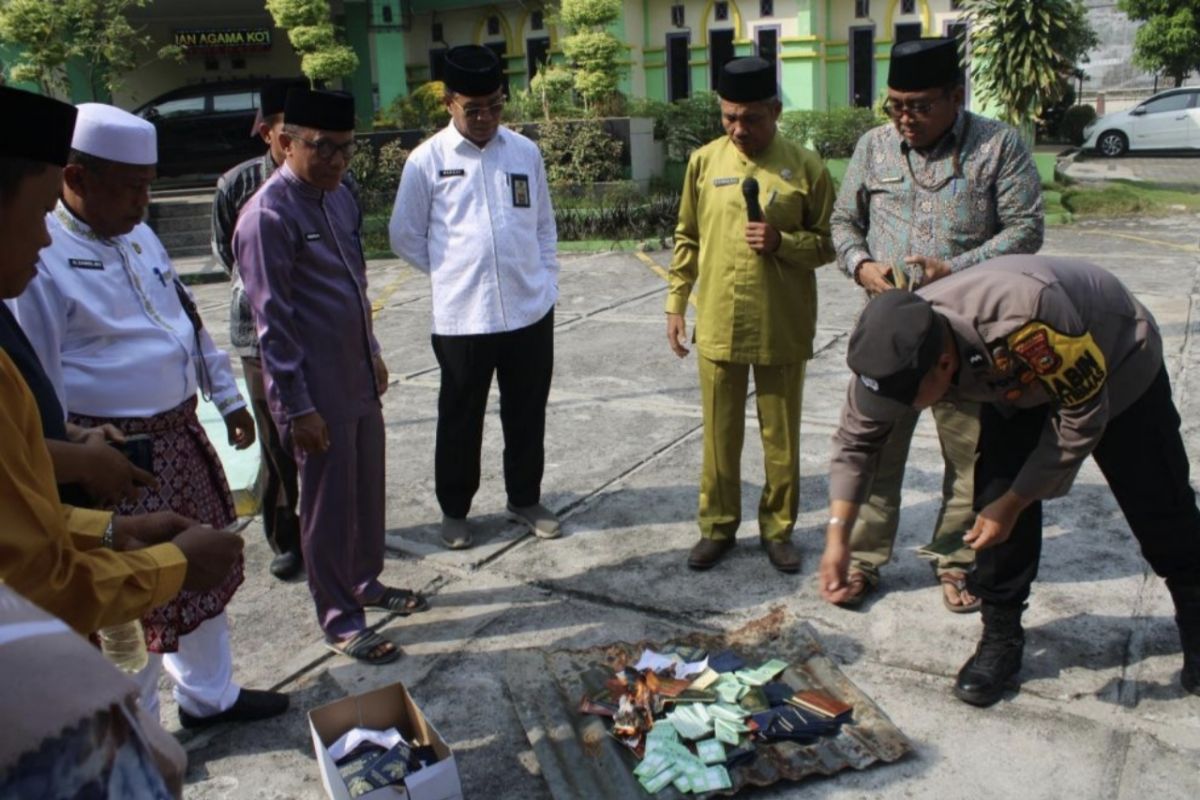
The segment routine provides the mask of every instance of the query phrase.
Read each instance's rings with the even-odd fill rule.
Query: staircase
[[[171,257],[175,259],[210,256],[212,252],[210,240],[213,194],[212,190],[155,190],[146,221],[159,237]]]

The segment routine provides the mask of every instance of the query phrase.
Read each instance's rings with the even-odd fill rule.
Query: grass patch
[[[1114,182],[1103,186],[1091,187],[1075,184],[1061,190],[1061,205],[1078,217],[1103,218],[1130,215],[1164,215],[1182,210],[1191,211],[1200,211],[1200,192],[1153,188],[1128,182]]]

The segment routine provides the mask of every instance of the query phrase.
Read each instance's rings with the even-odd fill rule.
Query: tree
[[[1003,120],[1023,128],[1038,118],[1042,108],[1057,101],[1065,92],[1070,83],[1066,80],[1074,71],[1074,59],[1079,53],[1070,51],[1081,46],[1079,38],[1073,35],[1072,29],[1086,26],[1085,10],[1078,0],[962,0],[963,18],[969,26],[972,91],[983,103],[997,107]]]
[[[312,82],[332,80],[351,74],[357,68],[359,61],[352,48],[339,42],[336,30],[332,22],[328,0],[266,0],[266,6],[276,25],[286,30],[292,46],[301,56],[301,70]]]
[[[0,9],[0,39],[19,48],[22,54],[11,68],[12,80],[35,83],[47,94],[67,93],[70,87],[66,67],[68,61],[75,59],[87,79],[87,94],[95,100],[102,89],[112,93],[120,87],[122,77],[143,64],[142,60],[152,41],[151,37],[129,22],[126,13],[130,8],[144,8],[152,0],[62,0],[55,2],[40,0],[8,0]],[[149,60],[182,58],[182,50],[173,44],[159,49]]]
[[[1200,0],[1119,0],[1118,7],[1132,19],[1144,21],[1137,31],[1134,44],[1134,63],[1145,69],[1171,77],[1176,87],[1181,86],[1185,78],[1194,70],[1200,67]]]
[[[620,17],[622,10],[621,0],[562,0],[559,21],[573,33],[562,41],[563,53],[575,69],[574,86],[583,100],[585,111],[593,111],[616,92],[619,74],[618,57],[624,45],[605,29]]]

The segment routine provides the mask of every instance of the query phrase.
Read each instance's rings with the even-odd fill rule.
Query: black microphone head
[[[761,222],[763,218],[762,209],[759,202],[759,185],[757,180],[753,177],[745,177],[742,183],[742,192],[745,200],[747,211],[747,217],[749,222]]]

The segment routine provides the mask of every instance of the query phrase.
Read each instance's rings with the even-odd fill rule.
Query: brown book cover
[[[797,691],[787,702],[802,708],[832,719],[852,710],[852,706],[826,693],[813,690]]]

